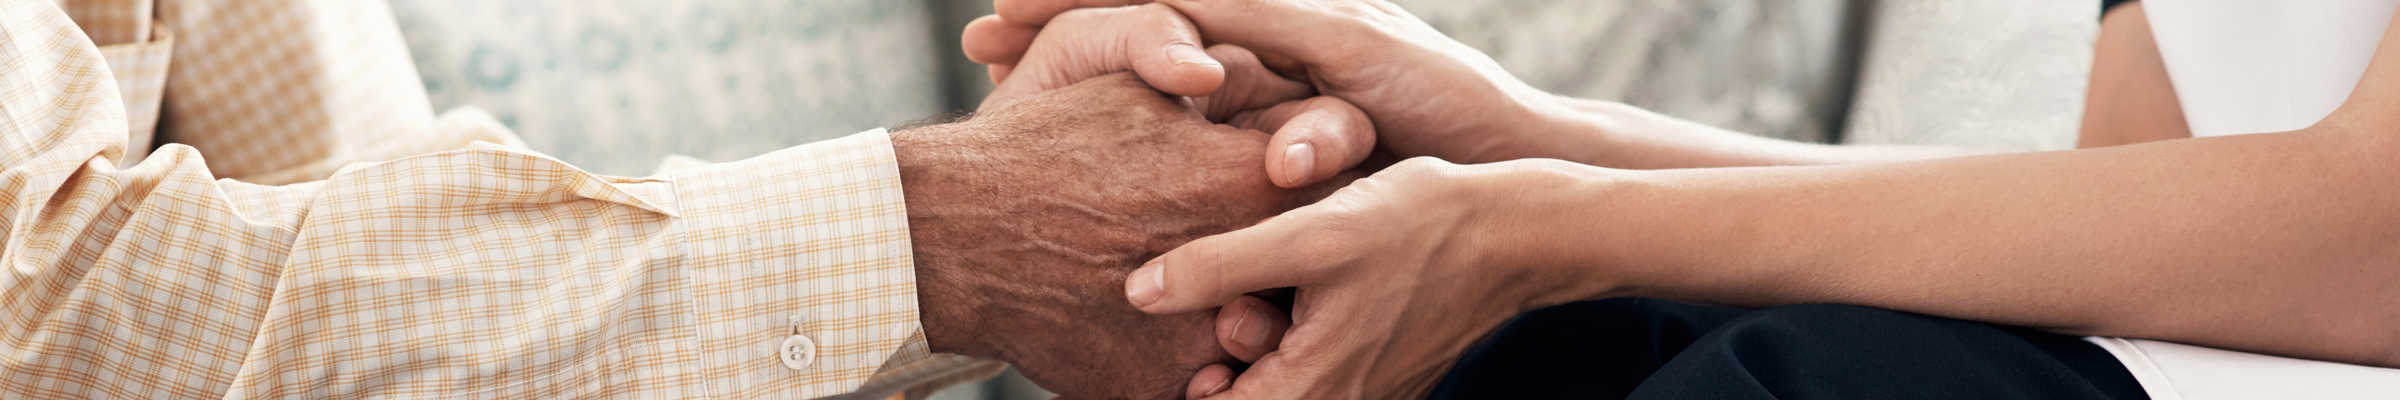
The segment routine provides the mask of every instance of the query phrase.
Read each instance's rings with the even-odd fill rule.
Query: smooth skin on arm
[[[2400,71],[2400,30],[2387,30],[2370,66],[2347,102],[2321,123],[2295,132],[2179,140],[2081,151],[1990,156],[1878,166],[1671,171],[1617,174],[1602,184],[1571,185],[1553,201],[1528,193],[1531,203],[1552,203],[1582,223],[1550,226],[1569,237],[1596,237],[1603,246],[1528,248],[1513,251],[1531,265],[1601,264],[1643,295],[1751,304],[1841,302],[1985,321],[2043,327],[2070,333],[2162,339],[2231,349],[2388,367],[2400,364],[2400,281],[2400,195]],[[1601,208],[1566,200],[1578,195],[1611,200]]]
[[[2390,306],[2400,291],[2400,227],[2399,144],[2370,134],[2322,127],[2300,132],[2186,140],[2099,150],[1994,156],[1869,166],[1623,172],[1557,164],[1534,179],[1558,190],[1514,192],[1516,212],[1499,214],[1502,221],[1553,221],[1503,232],[1493,264],[1553,269],[1582,283],[1533,306],[1594,297],[1642,296],[1749,305],[1816,303],[1858,304],[1965,319],[2039,327],[2066,333],[2162,339],[2237,350],[2382,366],[2400,366],[2400,313]]]
[[[1649,169],[1846,164],[1915,160],[1982,154],[1989,151],[1943,146],[1899,145],[1838,145],[1791,141],[1737,132],[1657,113],[1619,102],[1554,96],[1539,117],[1541,130],[1527,140],[1553,142],[1539,147],[1549,149],[1546,153],[1524,158],[1553,158],[1585,164],[1627,169]]]

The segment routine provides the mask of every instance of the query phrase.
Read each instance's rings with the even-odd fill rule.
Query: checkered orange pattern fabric
[[[105,6],[148,7],[149,1],[69,1],[63,8],[51,0],[0,1],[0,266],[0,398],[794,398],[882,396],[992,372],[997,364],[929,353],[921,337],[905,211],[887,134],[873,131],[727,163],[683,166],[650,178],[600,177],[516,147],[466,142],[506,141],[514,135],[471,109],[432,118],[381,1],[333,0],[190,1],[158,3],[155,19]],[[141,162],[120,167],[144,97],[153,98],[164,73],[165,144]],[[800,368],[787,367],[778,344],[795,334],[814,339],[815,360]],[[93,37],[143,47],[122,59]],[[80,29],[68,16],[106,15]],[[107,24],[154,22],[139,30]]]

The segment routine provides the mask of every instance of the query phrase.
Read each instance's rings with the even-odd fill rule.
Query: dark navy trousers
[[[1530,312],[1516,318],[1464,354],[1430,397],[1440,399],[2087,399],[2147,399],[2134,379],[2106,350],[2072,336],[1857,306],[1799,305],[1754,310],[1633,298],[1574,303]]]

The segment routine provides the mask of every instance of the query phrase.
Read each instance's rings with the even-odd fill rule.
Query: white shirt
[[[2343,103],[2364,72],[2400,0],[2319,0],[2297,1],[2230,0],[2164,0],[2143,3],[2153,35],[2194,137],[2290,131],[2313,125]],[[2154,400],[2262,399],[2400,399],[2400,370],[2270,356],[2148,340],[2097,337],[2087,338],[2117,356]]]

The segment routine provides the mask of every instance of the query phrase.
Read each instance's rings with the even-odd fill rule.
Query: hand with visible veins
[[[1274,186],[1259,166],[1267,134],[1209,122],[1194,110],[1142,84],[1130,74],[1116,74],[998,101],[966,121],[899,131],[892,135],[914,245],[921,314],[926,338],[934,351],[998,359],[1015,365],[1039,385],[1073,398],[1172,398],[1189,393],[1188,378],[1204,366],[1233,361],[1211,333],[1247,322],[1218,323],[1211,313],[1146,314],[1123,302],[1121,289],[1127,272],[1144,260],[1200,236],[1233,230],[1319,198],[1330,186],[1292,191]]]

